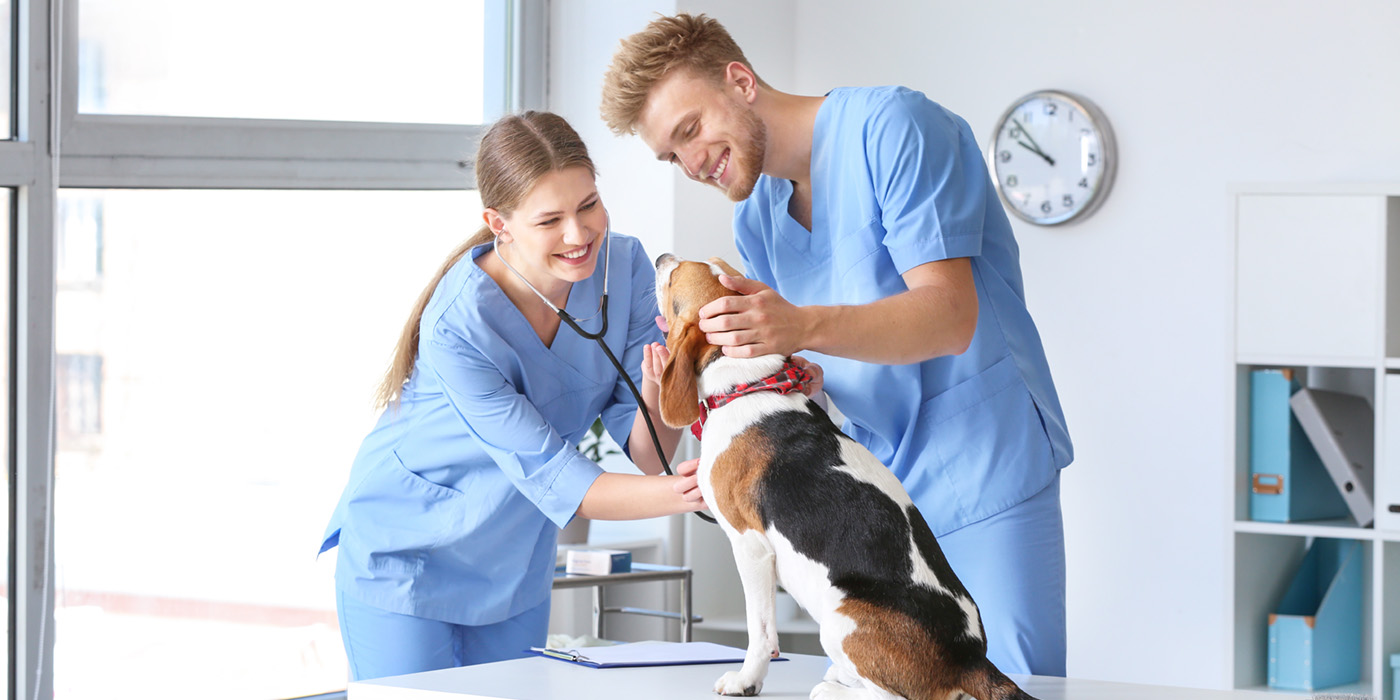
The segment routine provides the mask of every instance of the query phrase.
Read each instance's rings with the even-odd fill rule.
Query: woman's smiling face
[[[595,178],[587,167],[577,166],[544,174],[514,211],[504,216],[488,208],[486,215],[487,223],[499,234],[502,254],[525,277],[548,296],[563,285],[587,279],[593,274],[599,254],[603,247],[607,224],[605,213],[597,191]]]

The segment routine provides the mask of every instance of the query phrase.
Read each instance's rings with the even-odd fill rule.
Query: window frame
[[[53,524],[55,404],[56,205],[60,188],[377,189],[474,189],[474,148],[482,126],[386,123],[161,117],[77,114],[79,0],[13,0],[13,139],[0,142],[0,188],[12,190],[10,252],[9,367],[10,569],[8,698],[51,698],[53,694],[54,594]],[[547,0],[487,0],[487,25],[503,28],[488,34],[482,50],[487,53],[486,110],[488,120],[508,111],[545,108]]]

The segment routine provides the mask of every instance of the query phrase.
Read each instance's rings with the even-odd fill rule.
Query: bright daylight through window
[[[80,0],[66,55],[76,62],[76,131],[98,125],[64,153],[77,165],[58,168],[62,179],[54,225],[54,427],[52,688],[62,700],[290,698],[345,689],[348,676],[334,607],[334,553],[315,554],[359,442],[376,417],[371,400],[411,306],[442,260],[481,223],[479,199],[456,160],[472,153],[474,129],[494,107],[483,85],[504,85],[505,65],[484,46],[500,45],[499,0],[410,0],[389,4],[364,0],[251,0],[235,4],[202,0]],[[299,119],[296,155],[281,155],[276,138],[258,142],[255,167],[208,144],[238,143]],[[108,123],[146,131],[133,141],[96,143]],[[444,144],[398,156],[396,143],[446,133]],[[362,143],[346,145],[344,124],[352,121]]]

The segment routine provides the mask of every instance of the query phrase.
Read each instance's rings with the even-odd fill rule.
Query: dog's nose
[[[655,263],[655,267],[658,269],[665,264],[670,261],[674,259],[673,255],[669,253],[663,253],[656,259]]]

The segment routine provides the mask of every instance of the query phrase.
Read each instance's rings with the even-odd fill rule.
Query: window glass
[[[6,449],[0,457],[0,465],[3,469],[3,488],[0,492],[0,509],[9,532],[13,532],[13,526],[10,522],[11,476],[10,450]],[[6,264],[0,272],[0,283],[4,284],[0,292],[0,319],[6,334],[11,326],[9,317],[12,264]],[[0,191],[0,228],[6,241],[11,240],[13,233],[13,206],[14,190],[4,189]],[[9,401],[0,401],[0,439],[4,439],[6,444],[10,443],[9,427],[11,423],[9,413]],[[0,545],[6,571],[10,571],[13,561],[9,536]],[[11,342],[7,339],[0,348],[0,366],[9,367]],[[3,370],[0,374],[0,394],[10,396],[9,372]],[[0,648],[4,648],[9,642],[12,621],[9,615],[4,614],[4,641],[0,641]],[[10,656],[7,652],[0,659],[0,672],[8,676]],[[9,609],[8,590],[7,586],[0,589],[0,602],[5,610]]]
[[[390,4],[375,0],[245,0],[235,3],[211,0],[82,0],[79,10],[79,111],[83,113],[207,117],[469,124],[483,122],[483,70],[505,70],[484,62],[485,0],[398,0]]]
[[[0,25],[3,29],[0,33],[0,71],[3,71],[3,80],[0,80],[0,111],[0,139],[10,139],[14,136],[12,113],[14,108],[12,96],[15,79],[12,57],[12,29],[14,25],[13,4],[8,0],[0,0]]]
[[[54,683],[57,697],[122,699],[286,698],[344,689],[348,674],[334,609],[334,550],[316,558],[320,537],[346,479],[354,453],[376,417],[371,398],[412,304],[447,255],[481,223],[477,192],[344,191],[62,190],[58,231],[59,278],[56,314],[58,433],[55,488],[56,632]]]

